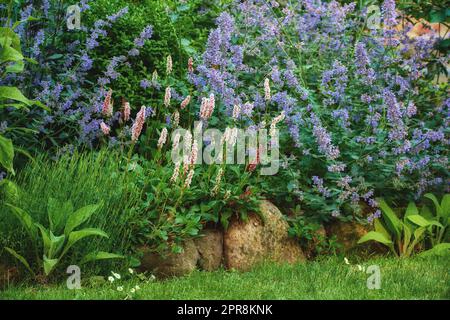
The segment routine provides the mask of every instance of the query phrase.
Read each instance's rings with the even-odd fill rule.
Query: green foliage
[[[133,185],[128,186],[128,192],[124,181],[118,154],[109,150],[105,150],[98,152],[91,152],[66,154],[57,160],[52,160],[43,155],[38,157],[35,162],[29,164],[19,173],[14,181],[17,186],[10,181],[2,180],[0,205],[0,260],[12,261],[3,248],[7,247],[12,248],[21,253],[27,261],[36,261],[36,255],[31,249],[34,245],[25,229],[9,211],[6,202],[27,212],[33,222],[45,226],[49,236],[51,230],[54,235],[65,235],[65,242],[80,242],[65,254],[60,264],[69,265],[71,261],[89,261],[107,258],[106,252],[116,252],[127,255],[132,253],[132,237],[133,231],[130,227],[129,221],[133,219],[141,194]],[[94,226],[109,235],[109,237],[91,237],[82,240],[84,234],[77,232],[80,223]],[[117,261],[113,260],[107,263],[94,264],[87,273],[95,273],[110,269]],[[95,209],[92,204],[101,202],[102,206],[96,209],[96,213],[90,217],[90,210]],[[83,208],[72,214],[74,208]],[[88,230],[89,235],[96,231]]]
[[[199,236],[202,229],[207,226],[227,229],[230,219],[235,215],[245,221],[249,213],[257,211],[259,196],[257,184],[251,174],[238,165],[224,165],[196,166],[192,182],[189,187],[184,184],[188,174],[181,169],[179,178],[175,181],[171,181],[174,169],[173,165],[161,165],[158,156],[151,160],[145,160],[136,156],[132,162],[133,172],[137,183],[143,191],[143,201],[139,209],[140,215],[135,221],[136,235],[135,241],[149,246],[156,251],[161,252],[168,250],[175,252],[180,252],[182,241]],[[219,182],[217,178],[221,171],[223,175]],[[216,186],[216,192],[213,191]]]
[[[73,206],[70,200],[60,204],[55,198],[50,198],[48,202],[48,214],[49,228],[33,221],[30,214],[20,208],[7,204],[11,211],[21,223],[31,239],[35,252],[42,248],[43,252],[42,256],[36,255],[36,259],[33,264],[42,269],[46,277],[50,275],[65,255],[76,243],[85,238],[94,236],[105,237],[109,237],[104,231],[94,228],[84,228],[80,230],[75,230],[89,220],[92,215],[99,209],[100,204],[86,206],[74,212],[73,211]],[[32,264],[27,261],[24,257],[11,248],[4,248],[16,258],[34,275],[36,275],[32,268]],[[93,252],[88,254],[81,262],[92,261],[96,259],[98,254]],[[97,257],[102,259],[107,255],[110,258],[123,258],[119,255],[109,254],[104,254]]]
[[[391,207],[382,199],[378,202],[382,211],[382,221],[376,219],[374,223],[374,231],[369,232],[360,239],[357,243],[363,243],[369,241],[376,241],[388,247],[396,255],[402,257],[408,257],[413,254],[417,246],[425,239],[426,233],[428,233],[431,239],[431,243],[432,247],[441,243],[445,231],[448,223],[448,216],[449,212],[447,207],[448,195],[444,196],[441,205],[433,194],[426,194],[425,197],[431,199],[434,203],[436,207],[436,216],[433,217],[430,210],[424,205],[420,211],[414,203],[410,202],[401,220]],[[430,254],[437,252],[446,252],[447,244],[430,251]],[[440,220],[445,221],[445,225],[441,224]]]
[[[408,220],[408,216],[414,215],[417,211],[415,204],[411,202],[408,207],[403,217],[403,220],[399,219],[396,214],[383,199],[380,199],[379,205],[382,211],[382,222],[376,218],[374,225],[375,231],[370,231],[359,240],[358,243],[363,243],[369,241],[376,241],[386,246],[396,255],[402,257],[407,257],[413,254],[416,247],[423,239],[424,232],[426,231],[426,228],[421,226],[417,227]]]
[[[336,240],[335,236],[328,238],[323,229],[320,223],[318,223],[303,215],[298,215],[298,216],[287,219],[290,226],[288,232],[289,236],[298,240],[304,251],[308,256],[309,259],[319,255],[335,255],[340,247],[339,243]]]
[[[450,211],[450,194],[445,194],[442,199],[440,204],[436,196],[430,193],[428,193],[423,196],[432,202],[434,206],[434,211],[430,210],[425,204],[421,209],[420,215],[412,217],[408,217],[411,221],[418,225],[427,227],[427,234],[428,232],[431,247],[434,247],[439,244],[450,241],[449,227]]]
[[[184,81],[178,81],[174,79],[185,79],[188,58],[199,56],[203,49],[208,35],[209,29],[213,27],[215,17],[219,15],[223,3],[231,2],[227,1],[196,0],[183,3],[174,0],[164,1],[142,0],[133,1],[127,0],[98,0],[90,4],[90,9],[85,13],[83,22],[92,26],[97,20],[116,12],[127,5],[130,11],[108,31],[108,37],[102,41],[99,47],[89,52],[90,57],[95,61],[94,68],[90,71],[89,80],[95,83],[99,74],[104,72],[112,57],[124,55],[133,45],[133,41],[148,24],[153,26],[153,35],[139,51],[139,56],[129,59],[132,64],[121,66],[118,70],[122,76],[115,80],[111,85],[116,95],[128,100],[132,108],[139,108],[142,104],[150,106],[160,102],[161,93],[154,90],[140,88],[140,81],[144,79],[150,80],[153,72],[157,71],[160,75],[164,75],[166,70],[166,57],[171,54],[173,61],[173,68],[170,85],[180,93],[187,95],[188,89]],[[164,86],[170,84],[165,82]]]
[[[4,168],[10,172],[14,173],[13,165],[14,153],[14,149],[12,141],[0,135],[0,163]]]
[[[0,27],[0,77],[2,78],[11,73],[20,73],[23,71],[25,58],[22,53],[20,38],[15,32],[14,30],[21,22],[14,24],[13,28],[5,27]],[[26,98],[18,88],[9,86],[0,86],[0,109],[10,107],[18,109],[31,107],[33,105],[37,105],[45,109],[45,106],[38,101],[33,101]],[[14,174],[13,164],[14,156],[14,149],[12,140],[7,138],[0,134],[0,166],[4,168],[9,172]],[[11,0],[9,4],[13,4]],[[10,6],[8,10],[12,10]],[[27,20],[33,19],[32,17]]]

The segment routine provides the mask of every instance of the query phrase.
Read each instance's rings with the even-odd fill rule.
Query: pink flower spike
[[[132,127],[132,141],[135,142],[137,141],[140,135],[145,121],[145,117],[146,107],[144,106],[142,106],[136,117],[135,121]]]
[[[100,127],[104,135],[109,135],[110,133],[110,129],[111,131],[110,127],[103,122],[101,122],[100,125]]]
[[[193,73],[194,70],[193,65],[193,59],[191,56],[188,60],[188,71],[189,73]]]
[[[167,107],[170,105],[171,97],[171,88],[169,87],[167,87],[165,91],[164,105]]]
[[[189,94],[182,102],[180,106],[180,107],[182,110],[190,103],[191,97]]]
[[[113,106],[111,101],[112,95],[112,89],[110,89],[107,94],[104,101],[102,109],[102,113],[106,116],[112,116],[113,112]]]
[[[123,102],[123,119],[125,122],[130,120],[130,115],[131,111],[129,101],[128,103],[125,99]]]

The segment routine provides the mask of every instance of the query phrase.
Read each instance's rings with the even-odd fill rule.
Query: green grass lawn
[[[381,290],[371,290],[367,288],[367,279],[371,275],[358,270],[356,258],[350,258],[351,265],[347,265],[341,258],[332,258],[291,266],[287,265],[281,266],[271,264],[263,265],[247,273],[225,271],[209,272],[196,272],[186,277],[167,280],[143,282],[136,279],[118,281],[113,284],[107,283],[85,286],[78,290],[68,290],[64,285],[56,286],[12,287],[0,293],[1,299],[124,299],[130,288],[139,285],[141,289],[133,295],[134,299],[280,299],[450,299],[450,281],[449,277],[450,257],[434,257],[432,258],[414,258],[408,259],[378,258],[362,262],[361,266],[379,265],[381,273]],[[119,293],[116,288],[123,285],[124,291]]]

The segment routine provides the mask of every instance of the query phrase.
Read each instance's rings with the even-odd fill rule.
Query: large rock
[[[223,252],[223,233],[221,230],[213,229],[207,229],[202,232],[201,237],[194,239],[195,244],[199,255],[198,266],[202,269],[206,271],[212,271],[217,270],[220,266],[222,262]]]
[[[328,237],[335,236],[338,243],[342,246],[341,251],[346,252],[350,251],[354,249],[358,246],[357,241],[369,231],[369,226],[364,226],[354,221],[345,222],[339,221],[335,221],[327,226],[327,231]]]
[[[195,270],[199,259],[199,254],[193,240],[188,240],[183,243],[183,251],[180,253],[173,253],[171,252],[163,255],[151,251],[145,247],[140,250],[143,254],[141,261],[140,271],[147,271],[158,277],[163,278],[177,276],[183,276],[188,274]]]
[[[228,228],[224,234],[224,258],[225,266],[229,269],[234,269],[244,271],[251,269],[254,265],[267,260],[283,263],[293,263],[305,260],[302,250],[299,245],[295,240],[288,237],[288,225],[281,213],[273,204],[267,201],[262,201],[260,205],[260,213],[263,218],[262,220],[257,214],[250,214],[246,223],[237,217],[233,217]]]

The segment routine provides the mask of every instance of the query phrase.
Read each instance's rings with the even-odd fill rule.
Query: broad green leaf
[[[376,241],[386,245],[391,244],[392,244],[392,241],[387,238],[381,233],[373,231],[371,231],[369,232],[359,239],[358,244],[360,244],[369,241]]]
[[[36,105],[48,111],[50,111],[50,109],[44,105],[44,104],[39,101],[31,100],[25,97],[19,89],[15,87],[4,86],[0,86],[0,101],[3,100],[7,99],[17,101],[23,103],[28,106]]]
[[[435,245],[432,249],[430,249],[425,251],[419,254],[419,256],[423,257],[434,256],[446,256],[450,255],[450,243],[443,243]]]
[[[89,205],[82,208],[76,211],[69,216],[66,223],[64,232],[67,237],[75,228],[76,228],[89,219],[92,215],[100,206],[99,204],[94,204],[96,205]]]
[[[9,46],[5,46],[1,51],[0,57],[0,61],[2,61],[2,63],[7,62],[15,62],[22,61],[24,57],[23,56],[20,52],[13,48]]]
[[[428,220],[430,220],[434,218],[432,211],[425,205],[421,208],[420,215],[423,217]]]
[[[388,239],[392,238],[391,237],[387,230],[385,228],[382,224],[380,220],[381,219],[375,219],[374,222],[374,227],[375,231],[382,234]]]
[[[37,239],[37,231],[33,221],[30,215],[23,210],[10,204],[6,204],[11,210],[14,214],[19,220],[24,227],[27,233],[28,233],[34,243]]]
[[[410,202],[408,205],[408,206],[405,213],[405,217],[407,217],[411,215],[418,215],[419,213],[419,212],[414,202]]]
[[[99,229],[93,228],[88,228],[78,231],[74,231],[69,234],[68,240],[63,252],[60,258],[65,255],[70,248],[77,242],[87,237],[94,236],[98,236],[108,238],[108,235],[103,231]]]
[[[57,256],[64,244],[64,242],[66,238],[64,234],[60,236],[55,236],[51,230],[50,233],[50,237],[51,245],[48,256],[51,258]]]
[[[14,174],[13,164],[14,154],[14,148],[11,140],[4,137],[0,135],[0,165],[4,167],[5,169]]]
[[[410,227],[406,225],[404,225],[404,229],[403,236],[404,234],[403,243],[403,250],[404,252],[408,250],[407,249],[410,243],[412,234]]]
[[[12,38],[8,36],[4,36],[0,27],[0,46],[4,47],[11,46],[13,41],[13,39]]]
[[[44,254],[43,259],[44,271],[47,276],[52,272],[57,263],[58,263],[59,259],[51,259],[45,256]]]
[[[20,38],[18,34],[17,34],[10,28],[4,27],[0,27],[0,41],[1,39],[0,45],[10,46],[19,51],[21,50]]]
[[[421,228],[416,229],[414,233],[415,242],[419,242],[423,234],[426,230],[427,229],[423,227],[419,227]]]
[[[88,254],[84,257],[80,263],[81,264],[87,263],[88,262],[97,260],[114,259],[122,259],[125,257],[122,255],[105,252],[99,251],[101,252],[92,252]]]
[[[437,215],[440,217],[442,216],[442,209],[437,198],[432,194],[430,193],[428,193],[423,196],[429,199],[434,203]]]
[[[445,220],[449,218],[450,216],[450,194],[445,194],[441,202],[442,214]]]
[[[20,103],[6,103],[4,104],[0,104],[0,108],[10,108],[21,109],[25,109],[27,111],[31,110],[24,104]]]
[[[43,242],[44,249],[44,253],[45,255],[49,255],[49,252],[51,248],[51,243],[50,236],[48,231],[45,227],[38,223],[35,223],[36,226],[40,231]]]
[[[4,179],[0,181],[0,186],[3,190],[4,192],[5,200],[8,202],[17,202],[19,199],[19,189],[17,185],[13,182],[8,179]]]
[[[385,221],[388,228],[395,235],[395,239],[400,239],[401,237],[401,230],[402,226],[401,222],[394,212],[384,200],[385,199],[380,199],[379,201],[379,205],[381,209],[383,212],[383,217]]]
[[[20,90],[18,88],[14,87],[0,86],[0,99],[8,99],[18,101],[23,103],[27,105],[27,106],[31,106],[32,102],[24,96]]]
[[[49,198],[47,205],[48,216],[50,224],[50,229],[55,232],[59,232],[59,231],[64,225],[66,221],[68,216],[73,212],[73,206],[71,200],[62,203],[57,200],[53,198]]]
[[[35,275],[35,274],[31,268],[29,264],[24,257],[19,254],[14,250],[10,248],[6,247],[5,246],[5,250],[13,256],[24,265],[31,274]]]
[[[426,230],[426,228],[424,227],[420,227],[414,231],[414,239],[413,241],[407,249],[405,253],[405,256],[409,256],[412,254],[415,247],[422,239],[423,234]]]
[[[5,73],[19,73],[23,72],[25,65],[23,61],[17,61],[16,63],[10,64],[5,67]]]
[[[443,226],[438,222],[434,220],[428,220],[424,218],[420,215],[410,215],[412,216],[408,216],[408,220],[421,227],[427,227],[431,225],[434,225],[442,228]]]

